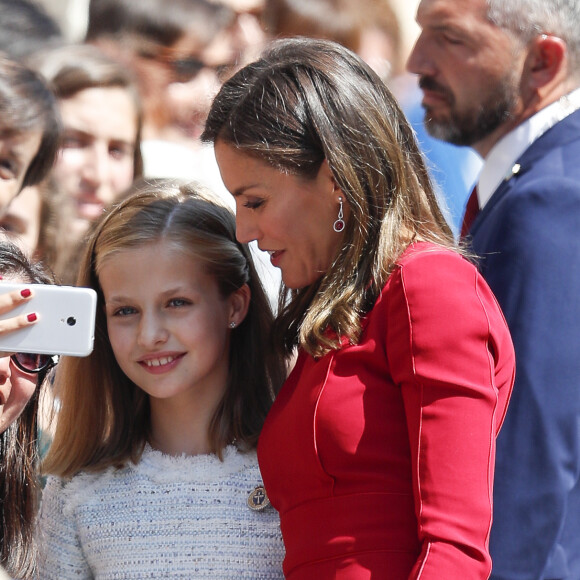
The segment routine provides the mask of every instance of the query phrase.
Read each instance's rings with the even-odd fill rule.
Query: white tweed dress
[[[224,451],[224,462],[212,455],[171,457],[147,447],[139,464],[131,464],[120,470],[110,469],[98,474],[79,474],[67,482],[50,476],[43,494],[39,526],[39,540],[41,548],[40,579],[111,579],[175,578],[226,580],[231,579],[266,580],[283,578],[282,563],[284,552],[277,512],[270,506],[258,512],[248,508],[248,497],[257,486],[262,485],[255,452],[242,454],[232,445]]]

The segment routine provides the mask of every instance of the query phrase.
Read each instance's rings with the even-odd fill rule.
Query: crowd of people
[[[43,320],[33,307],[35,284],[61,284],[94,288],[98,297],[94,349],[88,357],[55,356],[51,353],[0,352],[0,566],[15,580],[43,579],[184,578],[326,580],[580,580],[580,163],[580,6],[569,0],[419,0],[416,17],[420,32],[410,53],[405,52],[398,12],[389,0],[88,0],[85,38],[72,42],[36,0],[0,0],[0,334],[16,333]],[[25,284],[23,290],[1,293],[1,279]]]

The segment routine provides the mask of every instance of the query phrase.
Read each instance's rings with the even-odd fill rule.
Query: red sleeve
[[[394,381],[401,387],[405,408],[413,465],[413,483],[421,553],[410,579],[487,579],[492,569],[488,546],[492,515],[492,494],[495,440],[504,416],[513,383],[515,360],[507,325],[493,295],[475,267],[462,258],[447,251],[425,251],[411,256],[391,276],[387,301],[388,315],[387,350]]]

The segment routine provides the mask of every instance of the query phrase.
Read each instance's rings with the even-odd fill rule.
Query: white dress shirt
[[[528,147],[534,143],[539,137],[556,124],[580,108],[580,88],[579,88],[561,98],[538,112],[511,131],[496,143],[486,158],[478,181],[477,192],[480,210],[484,207],[504,179],[508,179],[519,171],[519,167],[515,163]]]

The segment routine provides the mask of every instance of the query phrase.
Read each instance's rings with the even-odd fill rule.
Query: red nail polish
[[[31,294],[31,290],[27,288],[21,290],[21,296],[25,298],[29,297]]]
[[[31,313],[27,315],[27,318],[28,322],[33,322],[37,320],[37,316],[36,313]]]

